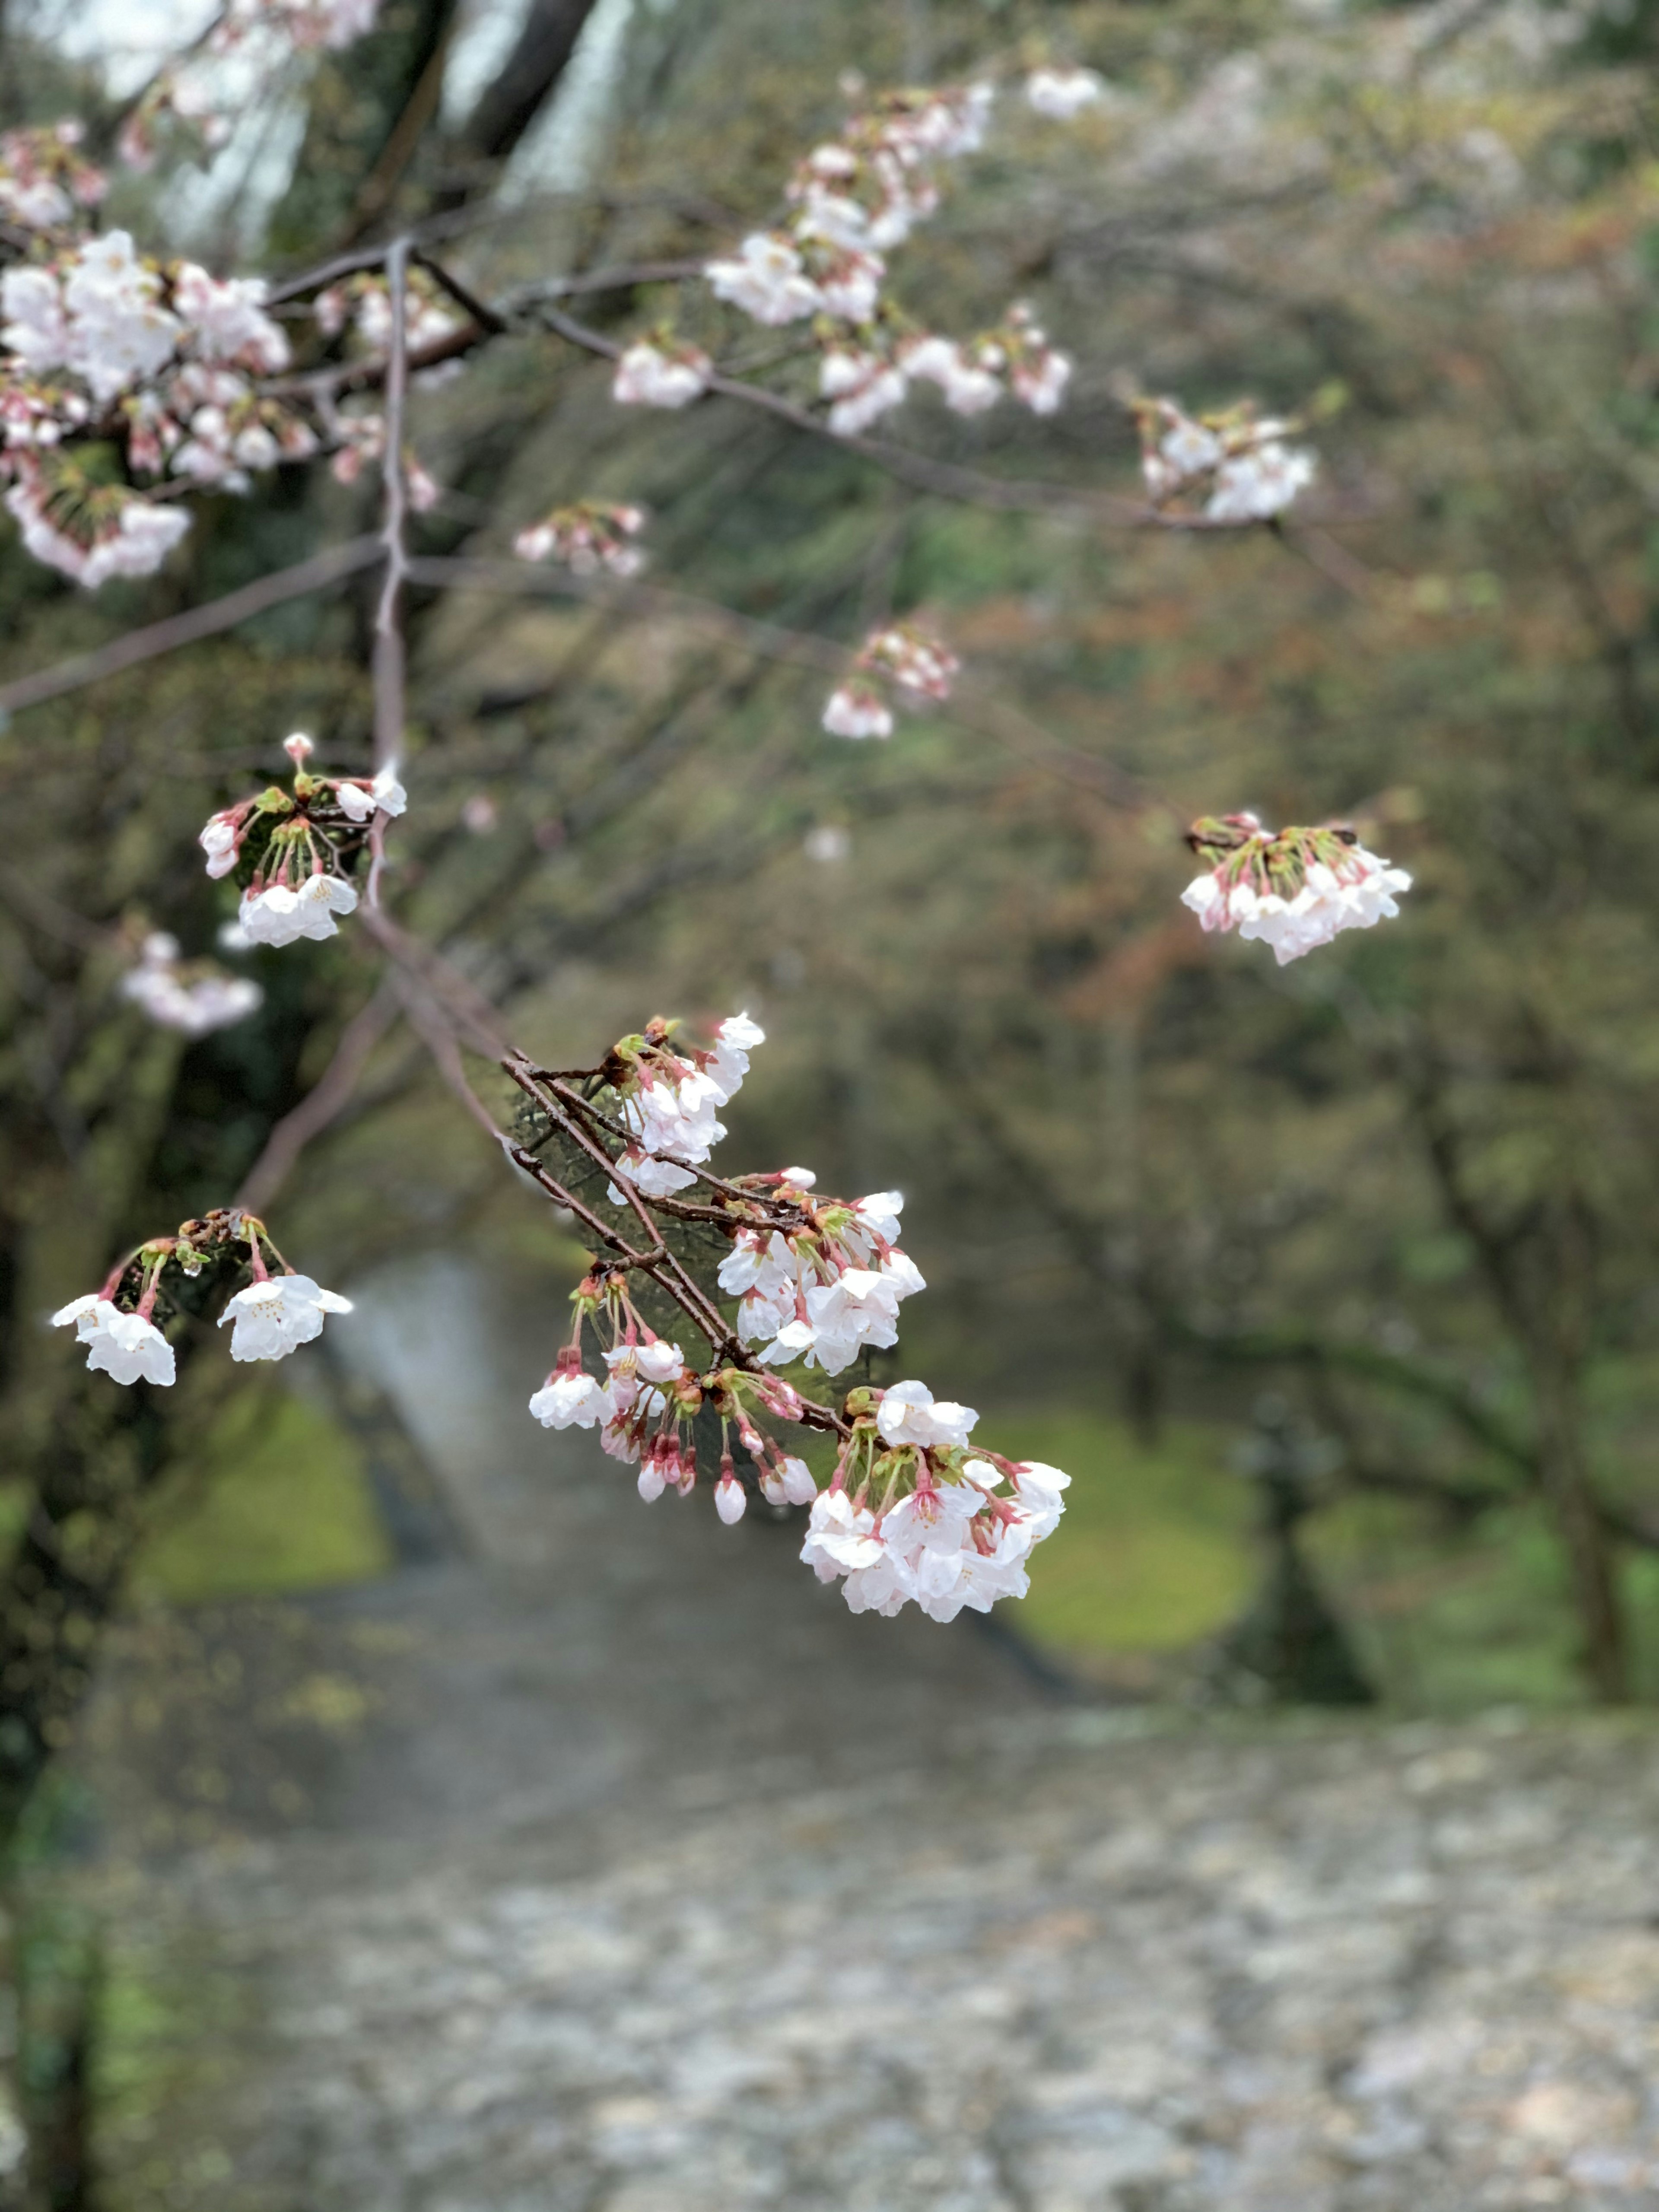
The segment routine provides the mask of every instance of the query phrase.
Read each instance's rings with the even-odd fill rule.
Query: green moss
[[[1050,1462],[1073,1474],[1066,1516],[1033,1562],[1030,1594],[1019,1610],[1020,1628],[1044,1643],[1079,1653],[1164,1652],[1189,1645],[1223,1626],[1245,1601],[1255,1570],[1249,1534],[1250,1498],[1247,1487],[1226,1469],[1227,1437],[1193,1424],[1170,1424],[1156,1450],[1138,1446],[1123,1424],[1091,1415],[1073,1414],[988,1418],[983,1440],[995,1449]]]
[[[289,1592],[371,1578],[387,1571],[392,1558],[366,1482],[361,1455],[349,1436],[319,1407],[287,1395],[276,1395],[235,1411],[214,1432],[208,1451],[208,1471],[165,1503],[137,1574],[140,1591],[178,1604]]]

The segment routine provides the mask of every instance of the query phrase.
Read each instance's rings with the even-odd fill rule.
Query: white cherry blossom
[[[306,938],[318,942],[337,934],[337,915],[350,915],[359,903],[356,890],[341,878],[319,872],[307,878],[297,892],[280,882],[256,893],[252,888],[243,893],[237,918],[250,943],[283,946]]]
[[[877,1415],[878,1428],[884,1440],[891,1446],[908,1445],[921,1448],[964,1447],[979,1416],[974,1410],[954,1401],[936,1401],[926,1385],[915,1380],[899,1382],[886,1391]]]
[[[250,1284],[230,1298],[218,1324],[234,1323],[229,1355],[236,1362],[281,1359],[321,1334],[326,1314],[344,1314],[353,1310],[351,1301],[322,1288],[310,1277],[295,1273],[272,1276]]]
[[[821,725],[831,735],[854,739],[890,738],[894,728],[894,714],[872,687],[851,680],[836,687],[827,702]]]
[[[353,821],[359,823],[368,822],[378,811],[393,817],[403,814],[407,805],[407,794],[399,780],[398,764],[392,761],[380,769],[366,788],[362,783],[343,779],[336,787],[336,799],[343,811]],[[339,910],[349,912],[349,907]]]
[[[825,303],[818,287],[806,273],[801,256],[792,240],[778,233],[755,233],[743,239],[735,257],[714,260],[705,265],[704,274],[716,297],[735,306],[762,324],[778,326],[811,314]],[[836,237],[832,242],[844,248],[860,250],[864,242],[861,234]]]
[[[587,1429],[609,1418],[615,1409],[605,1389],[595,1379],[576,1370],[567,1369],[550,1376],[542,1388],[529,1401],[528,1411],[544,1426],[558,1431],[572,1426]]]
[[[1315,479],[1317,464],[1312,452],[1271,440],[1223,461],[1216,471],[1214,487],[1204,509],[1206,518],[1218,522],[1243,522],[1268,520],[1284,512]]]
[[[1083,68],[1063,70],[1048,67],[1036,69],[1026,81],[1025,97],[1033,111],[1048,119],[1068,121],[1101,100],[1104,90],[1103,80],[1095,71]]]
[[[52,1316],[52,1326],[76,1326],[77,1340],[87,1347],[88,1370],[108,1373],[118,1383],[131,1384],[143,1379],[161,1387],[173,1384],[175,1379],[175,1354],[163,1334],[146,1317],[120,1310],[108,1298],[93,1293],[74,1301]]]
[[[714,1487],[714,1504],[720,1520],[728,1526],[733,1525],[744,1516],[747,1504],[747,1493],[742,1483],[729,1470],[721,1475]]]
[[[682,409],[702,396],[714,371],[708,356],[694,348],[684,348],[672,354],[642,340],[627,348],[619,357],[611,394],[619,404],[641,404],[672,410]]]

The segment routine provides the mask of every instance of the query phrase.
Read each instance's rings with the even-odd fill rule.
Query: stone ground
[[[1619,2212],[1659,2207],[1659,1737],[1646,1724],[1216,1724],[1058,1701],[1009,1646],[970,1626],[854,1620],[794,1565],[791,1533],[752,1519],[726,1532],[704,1498],[647,1508],[586,1441],[546,1438],[518,1412],[541,1363],[528,1327],[467,1279],[426,1279],[358,1344],[403,1401],[447,1483],[469,1554],[298,1608],[249,1607],[136,1633],[120,1694],[105,1698],[83,1764],[106,1821],[93,1883],[112,1927],[112,1990],[131,2015],[122,2063],[145,2073],[144,2094],[116,2095],[103,2146],[109,2212],[1461,2212],[1552,2204]]]

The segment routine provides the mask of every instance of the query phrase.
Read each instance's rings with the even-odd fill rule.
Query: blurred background
[[[414,400],[422,551],[499,558],[551,506],[639,501],[653,580],[854,647],[872,623],[913,615],[962,656],[974,696],[860,746],[818,727],[827,679],[755,656],[689,611],[634,617],[545,598],[416,592],[411,617],[410,805],[392,892],[552,1066],[588,1063],[656,1012],[705,1023],[745,1006],[766,1026],[721,1158],[744,1169],[804,1160],[836,1191],[896,1188],[928,1285],[875,1379],[917,1375],[982,1410],[981,1435],[1073,1473],[1029,1599],[989,1626],[850,1620],[793,1564],[799,1528],[717,1528],[703,1498],[646,1510],[590,1440],[542,1435],[521,1411],[552,1359],[582,1255],[520,1189],[386,1004],[350,1105],[295,1167],[272,1230],[352,1319],[274,1373],[192,1363],[173,1401],[88,1387],[40,1322],[141,1236],[223,1201],[382,988],[351,933],[236,957],[263,1006],[195,1042],[150,1027],[118,984],[148,929],[205,950],[234,895],[202,874],[205,816],[276,772],[290,728],[368,763],[371,583],[343,583],[18,712],[0,733],[1,1778],[9,1837],[16,2202],[116,2209],[1659,2203],[1659,2150],[1641,2148],[1652,1964],[1574,1967],[1594,2036],[1537,1988],[1470,1987],[1425,1805],[1510,1836],[1468,1910],[1557,1911],[1527,1887],[1594,1814],[1609,1822],[1599,1928],[1639,1923],[1646,1706],[1659,1688],[1654,835],[1656,11],[1645,1],[386,0],[380,27],[247,89],[240,124],[210,160],[168,142],[105,210],[157,248],[282,277],[416,219],[446,225],[446,257],[486,297],[564,273],[640,269],[580,311],[616,337],[674,314],[711,347],[729,323],[692,289],[649,280],[764,220],[860,83],[951,82],[992,59],[1087,64],[1107,96],[1060,126],[1011,95],[988,147],[896,264],[923,320],[954,331],[1025,299],[1077,368],[1063,410],[962,419],[913,399],[895,434],[988,477],[1133,494],[1127,399],[1302,416],[1320,477],[1285,529],[1178,534],[930,493],[755,410],[617,407],[604,365],[550,337],[501,340]],[[82,593],[0,541],[0,688],[375,525],[375,486],[295,469],[272,495],[201,501],[167,575]],[[1179,906],[1194,815],[1251,807],[1271,823],[1351,820],[1414,884],[1400,920],[1281,971]],[[88,118],[95,151],[160,53],[201,27],[157,1],[0,10],[0,125]],[[970,1948],[1010,1898],[1054,1883],[1020,1958],[911,2016],[846,1933],[869,1844],[915,1943]],[[1314,1936],[1284,1969],[1315,2026],[1245,2007],[1240,1899],[1347,1924],[1425,1882],[1399,1956],[1340,1959]],[[921,2069],[892,2110],[848,2055],[799,2125],[741,2026],[775,1999],[764,2051],[892,2033]],[[1014,2117],[970,2156],[929,2099],[975,2036],[1030,2051]],[[1115,1977],[1169,1980],[1073,2060],[1054,2042]],[[724,1922],[733,1884],[778,1884],[773,1922]]]

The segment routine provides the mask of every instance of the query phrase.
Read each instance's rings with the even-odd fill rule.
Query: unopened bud
[[[301,767],[315,750],[313,740],[304,732],[296,732],[289,735],[283,742],[283,749],[296,767]]]

